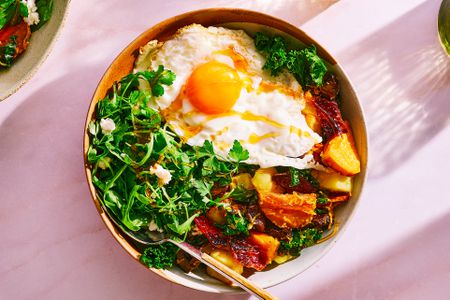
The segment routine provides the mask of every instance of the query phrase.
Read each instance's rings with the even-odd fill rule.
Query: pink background
[[[224,296],[194,291],[163,280],[133,261],[115,241],[102,224],[90,198],[83,169],[82,140],[84,121],[91,96],[101,76],[116,55],[137,35],[157,22],[179,13],[199,8],[228,6],[247,8],[271,14],[299,26],[335,55],[351,78],[359,94],[366,115],[370,137],[370,172],[364,195],[351,223],[335,247],[313,267],[291,280],[268,290],[282,299],[450,299],[450,197],[448,191],[450,172],[450,59],[440,47],[437,35],[437,14],[440,1],[406,0],[391,1],[385,0],[299,1],[239,0],[177,1],[171,0],[145,1],[99,0],[95,1],[72,1],[65,26],[51,54],[32,80],[0,106],[0,299],[212,299],[248,299],[248,295]]]

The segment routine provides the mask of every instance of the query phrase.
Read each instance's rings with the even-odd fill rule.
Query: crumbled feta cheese
[[[27,6],[28,10],[28,17],[25,17],[24,19],[27,24],[31,26],[32,25],[38,24],[40,21],[40,19],[35,2],[35,0],[22,0],[22,4],[23,3]]]
[[[150,169],[150,173],[156,175],[158,178],[158,183],[162,185],[165,185],[169,183],[172,177],[172,176],[168,170],[164,168],[160,165],[156,163]]]
[[[151,220],[151,222],[150,222],[148,227],[149,231],[154,231],[163,232],[163,229],[159,228],[155,222],[153,221],[155,220]]]
[[[100,124],[101,130],[102,128],[102,133],[105,135],[111,134],[111,132],[115,130],[116,127],[114,122],[112,119],[108,118],[104,119],[101,119]]]

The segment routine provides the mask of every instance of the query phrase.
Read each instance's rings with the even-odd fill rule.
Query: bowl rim
[[[340,226],[339,230],[332,242],[323,249],[321,254],[308,265],[302,272],[309,268],[322,258],[334,245],[348,226],[359,204],[367,178],[368,154],[368,134],[363,110],[355,89],[348,76],[342,67],[332,55],[316,41],[301,29],[283,20],[264,13],[251,10],[236,8],[209,8],[190,11],[171,17],[159,22],[148,28],[131,41],[114,59],[103,74],[90,101],[89,108],[86,116],[83,137],[83,153],[85,174],[89,187],[91,198],[103,222],[114,238],[133,259],[147,269],[139,260],[140,253],[124,236],[121,231],[108,217],[97,198],[96,191],[92,181],[92,176],[87,157],[87,152],[89,148],[89,137],[88,126],[94,114],[98,101],[106,96],[100,90],[104,84],[108,87],[104,91],[109,89],[114,81],[107,80],[111,77],[121,78],[132,70],[121,68],[119,63],[123,55],[132,55],[139,47],[150,41],[147,36],[153,34],[160,40],[164,40],[164,36],[170,36],[179,28],[193,23],[197,23],[207,26],[217,26],[228,23],[252,23],[269,27],[287,34],[306,44],[314,44],[320,57],[324,59],[330,64],[339,68],[345,78],[351,92],[356,100],[354,104],[362,124],[361,135],[363,142],[360,151],[364,153],[365,159],[359,174],[361,178],[359,196],[351,198],[355,203],[348,216],[345,223]],[[151,271],[173,283],[195,290],[216,293],[236,294],[246,292],[237,288],[225,286],[221,290],[207,288],[208,283],[194,286],[180,282],[170,271],[150,268]],[[202,22],[194,22],[201,16],[207,14],[217,15],[225,13],[232,20],[225,20],[215,21],[209,18],[207,23],[212,23],[206,25]],[[278,282],[263,287],[267,288],[289,280],[301,273]],[[250,20],[240,20],[240,18],[250,18]],[[186,23],[190,18],[194,21]],[[117,72],[122,75],[118,77]]]

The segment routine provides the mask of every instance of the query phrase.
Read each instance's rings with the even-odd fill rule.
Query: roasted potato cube
[[[224,224],[226,220],[226,216],[227,212],[226,212],[225,208],[224,208],[220,206],[214,206],[210,208],[207,213],[207,218],[211,221],[216,224]]]
[[[252,179],[252,183],[257,190],[260,191],[272,191],[273,188],[272,175],[276,173],[276,169],[274,168],[267,168],[265,169],[261,168],[256,171],[254,176]]]
[[[259,192],[259,204],[265,216],[277,226],[283,228],[300,228],[310,223],[315,213],[317,195],[313,193],[309,194],[301,194],[294,192],[291,194],[281,194],[273,192]]]
[[[252,182],[252,178],[250,174],[246,173],[242,173],[238,175],[233,177],[232,180],[233,184],[242,186],[243,187],[248,190],[254,190],[255,188]]]
[[[243,274],[243,265],[233,258],[232,254],[226,251],[217,249],[211,252],[210,255],[212,257],[223,264],[239,274]],[[207,267],[207,274],[229,285],[232,285],[232,282],[221,275],[209,267]]]
[[[286,255],[277,255],[274,259],[274,261],[278,264],[282,264],[291,259],[293,257],[289,254],[284,254]]]
[[[319,181],[320,187],[331,191],[340,192],[346,192],[350,193],[352,190],[352,177],[346,176],[341,175],[337,173],[330,173],[317,171],[313,171],[313,176]]]
[[[210,254],[210,256],[214,258],[234,271],[240,274],[242,274],[243,270],[243,265],[233,258],[232,254],[226,251],[217,249],[213,250]]]
[[[354,144],[352,136],[350,133],[344,133],[337,136],[327,142],[321,155],[323,163],[327,165],[340,173],[347,176],[352,176],[360,172],[360,161],[356,150]]]
[[[280,242],[275,238],[267,234],[263,233],[256,232],[252,232],[250,235],[250,241],[254,243],[260,247],[261,251],[265,252],[265,257],[267,257],[267,264],[270,264],[272,261],[277,255],[277,251],[280,244]]]

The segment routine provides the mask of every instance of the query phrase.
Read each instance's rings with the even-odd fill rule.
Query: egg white
[[[243,147],[249,151],[249,158],[246,163],[259,165],[264,168],[274,166],[290,166],[302,169],[317,166],[311,154],[307,154],[315,144],[321,142],[321,137],[309,128],[301,112],[304,107],[303,93],[300,86],[291,74],[284,72],[279,76],[273,77],[262,69],[265,59],[256,50],[253,39],[242,30],[231,30],[219,27],[205,27],[195,24],[181,29],[173,38],[163,43],[151,42],[144,49],[135,66],[135,71],[154,69],[161,65],[177,74],[173,85],[166,87],[164,95],[156,99],[155,105],[165,113],[166,120],[176,133],[191,146],[202,146],[206,140],[212,141],[216,154],[225,158],[234,140],[240,141]],[[195,68],[200,64],[211,61],[218,61],[235,68],[235,61],[223,51],[231,48],[248,62],[245,70],[236,68],[240,78],[246,83],[246,87],[242,89],[239,97],[230,112],[214,116],[203,114],[195,109],[183,92],[186,82]],[[258,89],[262,81],[288,88],[293,93],[286,93],[279,89],[264,91]],[[170,109],[176,98],[183,106],[175,111]],[[194,134],[185,128],[196,128]]]

